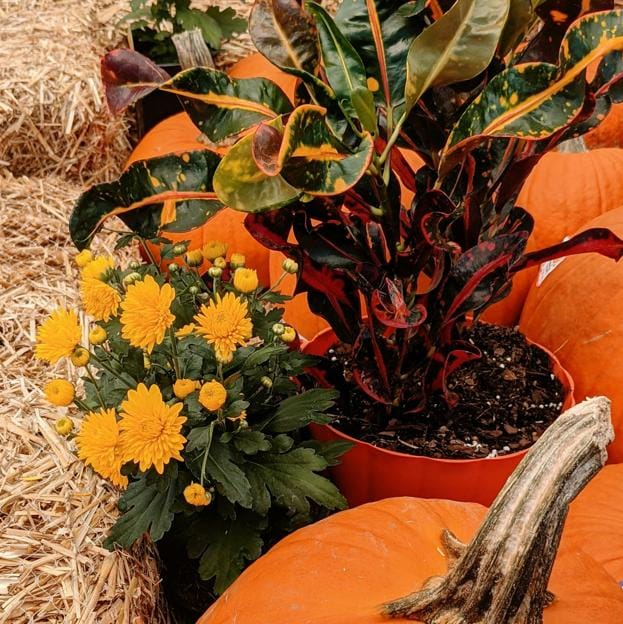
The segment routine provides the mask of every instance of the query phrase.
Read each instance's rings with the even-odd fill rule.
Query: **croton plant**
[[[119,49],[104,57],[103,72],[110,108],[117,113],[154,88],[177,94],[202,135],[206,150],[135,163],[115,182],[95,187],[81,196],[71,219],[72,237],[79,248],[86,247],[107,218],[117,214],[139,237],[157,237],[163,200],[177,200],[177,221],[171,226],[182,231],[200,225],[225,206],[248,213],[245,224],[254,237],[270,249],[279,250],[299,263],[298,292],[306,292],[311,309],[326,319],[342,342],[352,346],[354,380],[375,402],[416,413],[431,392],[443,392],[450,403],[455,399],[445,386],[448,375],[480,352],[465,339],[468,322],[507,294],[513,273],[550,259],[592,250],[617,259],[623,254],[623,242],[606,229],[592,229],[546,250],[523,253],[534,221],[515,199],[532,168],[547,151],[595,126],[620,95],[615,86],[623,74],[623,15],[609,0],[467,0],[447,1],[344,0],[334,18],[317,3],[292,0],[257,0],[248,25],[256,48],[280,69],[301,79],[294,104],[275,83],[263,78],[234,79],[212,68],[192,68],[169,79],[138,54]],[[412,150],[425,164],[415,171],[398,148]],[[403,201],[401,187],[416,194],[412,203]],[[223,157],[213,147],[228,148]],[[595,77],[586,79],[589,66]]]

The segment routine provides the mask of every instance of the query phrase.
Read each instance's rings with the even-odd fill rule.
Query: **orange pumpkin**
[[[617,263],[600,255],[592,253],[565,258],[542,281],[538,280],[531,287],[521,315],[520,328],[528,337],[554,352],[575,381],[575,394],[578,402],[585,397],[603,393],[612,399],[613,405],[613,420],[616,436],[614,443],[608,448],[610,461],[623,462],[623,379],[621,364],[623,357],[623,262]],[[623,237],[623,207],[601,215],[585,225],[582,230],[592,227],[610,228],[618,237]]]
[[[461,540],[467,543],[483,519],[486,509],[476,504],[406,498],[394,498],[368,504],[340,513],[288,536],[245,571],[212,608],[199,620],[198,624],[256,624],[261,621],[273,624],[380,624],[390,622],[414,622],[403,618],[389,620],[379,613],[379,604],[410,593],[431,576],[445,574],[449,562],[440,544],[440,533],[447,527]],[[549,586],[556,596],[555,603],[544,611],[544,624],[619,624],[623,619],[623,594],[608,573],[593,559],[565,541],[558,554]]]
[[[328,327],[327,322],[321,317],[313,313],[309,307],[306,293],[301,293],[285,304],[284,320],[296,328],[302,338],[309,340]],[[273,284],[283,273],[282,264],[286,256],[280,252],[272,251],[270,255],[270,279]],[[399,148],[401,153],[413,170],[416,171],[424,165],[424,161],[412,150]],[[296,285],[296,277],[292,275],[287,275],[280,285],[279,291],[290,296],[294,292]],[[400,183],[402,204],[409,207],[415,195],[412,191]],[[295,240],[291,236],[290,241]]]
[[[618,583],[623,581],[623,464],[607,466],[592,480],[571,505],[564,533],[565,539],[574,541],[609,572]]]
[[[246,257],[248,266],[256,269],[261,283],[268,286],[270,280],[269,261],[269,252],[251,236],[244,225],[245,214],[227,208],[222,210],[204,225],[191,231],[175,232],[163,228],[162,236],[174,242],[189,241],[189,250],[200,248],[212,239],[223,240],[229,244],[229,252],[243,253]],[[186,113],[179,113],[163,121],[150,130],[137,145],[126,163],[126,168],[135,162],[169,154],[180,154],[191,150],[210,149],[221,154],[227,152],[226,148],[211,148],[197,140],[200,132]],[[297,79],[282,72],[272,65],[260,54],[256,53],[237,62],[230,70],[230,75],[237,78],[254,77],[265,77],[277,83],[292,100],[294,96]],[[149,250],[157,262],[161,262],[159,246],[148,243]],[[164,202],[163,215],[174,214],[175,202]],[[206,261],[198,270],[207,270],[209,265]]]
[[[613,105],[603,121],[599,125],[584,136],[584,141],[588,148],[593,149],[604,147],[623,147],[623,103],[613,104]]]
[[[528,252],[561,242],[565,236],[571,235],[586,222],[599,215],[623,204],[623,149],[610,148],[577,153],[551,152],[545,155],[530,174],[517,200],[518,205],[528,210],[535,220],[535,226],[527,247]],[[505,299],[491,307],[483,316],[483,320],[493,323],[512,326],[517,323],[530,286],[536,278],[539,269],[534,268],[520,272],[514,277],[512,291]]]

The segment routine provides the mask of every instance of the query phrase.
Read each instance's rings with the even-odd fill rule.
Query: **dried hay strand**
[[[37,325],[57,304],[76,304],[74,252],[67,233],[67,209],[78,195],[78,189],[61,179],[31,180],[0,173],[0,231],[4,252],[0,268],[0,404],[0,624],[40,622],[53,623],[163,624],[168,621],[160,601],[158,569],[153,545],[143,544],[131,552],[109,552],[100,546],[116,516],[117,492],[75,457],[72,444],[55,433],[54,424],[62,409],[47,405],[39,388],[52,376],[76,378],[69,364],[58,365],[54,371],[33,359],[32,348]],[[77,422],[77,411],[69,411]]]
[[[117,23],[130,4],[125,0],[0,0],[0,138],[0,164],[9,168],[15,175],[58,176],[87,184],[110,179],[116,176],[129,151],[127,133],[128,117],[113,119],[106,109],[99,77],[99,59],[104,52],[123,42],[123,35]]]

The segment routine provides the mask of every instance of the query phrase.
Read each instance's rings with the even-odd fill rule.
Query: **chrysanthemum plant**
[[[258,240],[299,263],[298,292],[306,292],[312,310],[327,319],[342,342],[352,345],[353,378],[361,390],[391,415],[396,405],[402,414],[418,412],[432,392],[441,392],[451,404],[455,399],[445,384],[450,373],[480,353],[465,340],[469,322],[507,294],[513,273],[550,259],[590,250],[618,259],[623,252],[623,242],[606,230],[595,228],[547,250],[523,253],[534,221],[515,201],[523,182],[543,154],[596,125],[620,93],[615,87],[623,74],[623,14],[609,0],[486,0],[428,1],[349,0],[342,3],[334,19],[317,3],[291,0],[257,0],[250,18],[250,32],[257,49],[280,69],[301,79],[295,105],[269,79],[233,79],[214,69],[194,68],[162,83],[147,62],[118,50],[102,61],[109,105],[118,111],[153,87],[177,94],[208,145],[230,146],[224,158],[208,150],[137,163],[114,184],[92,189],[81,198],[72,217],[74,241],[83,248],[107,216],[117,214],[145,237],[156,234],[160,200],[177,199],[184,208],[179,219],[201,219],[225,206],[249,213],[245,225]],[[419,170],[410,166],[399,148],[411,150],[425,162]],[[401,201],[401,185],[416,194],[412,204]],[[596,68],[589,82],[587,68]]]
[[[83,328],[75,311],[58,309],[39,327],[36,356],[53,364],[67,357],[83,373],[80,393],[70,380],[58,379],[49,383],[44,391],[53,405],[76,405],[85,416],[75,440],[79,457],[104,477],[125,490],[119,502],[122,514],[112,529],[105,545],[128,547],[147,531],[155,541],[172,531],[178,542],[185,540],[190,558],[197,558],[200,577],[213,580],[214,592],[220,594],[248,563],[286,533],[346,504],[334,485],[320,474],[347,449],[343,444],[322,444],[305,439],[300,433],[309,422],[327,422],[336,392],[317,388],[302,392],[295,379],[311,361],[296,349],[296,333],[281,322],[281,309],[274,305],[283,299],[276,291],[259,288],[256,271],[216,258],[209,274],[202,278],[193,267],[202,261],[194,253],[181,257],[189,263],[171,264],[171,274],[165,277],[154,264],[133,263],[123,270],[109,257],[92,258],[87,250],[76,257],[81,270],[81,293],[84,311],[91,319],[88,342],[82,342]],[[73,436],[72,417],[65,416],[56,421],[59,434]],[[236,253],[231,257],[239,265],[245,260]]]

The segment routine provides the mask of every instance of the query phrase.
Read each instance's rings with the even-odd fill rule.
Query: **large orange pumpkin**
[[[606,147],[623,147],[623,103],[613,104],[613,105],[603,121],[599,125],[584,136],[585,144],[591,149]]]
[[[340,513],[285,538],[243,573],[212,608],[200,619],[198,624],[257,624],[263,622],[274,624],[380,624],[390,622],[414,622],[406,619],[389,620],[379,613],[379,606],[385,602],[410,593],[431,576],[444,574],[449,566],[440,541],[441,532],[448,527],[460,540],[467,542],[483,519],[486,509],[476,504],[406,498],[394,498],[368,504]],[[571,544],[562,543],[548,587],[556,594],[557,601],[544,611],[544,624],[619,624],[623,619],[623,595],[613,579],[598,563]]]
[[[285,304],[284,320],[294,326],[302,337],[307,340],[311,340],[314,336],[328,327],[327,322],[321,317],[312,313],[309,307],[306,293],[301,293]],[[286,256],[282,253],[273,251],[270,255],[270,279],[272,284],[283,274],[282,263]],[[411,150],[399,148],[401,153],[412,169],[416,171],[423,166],[424,162],[416,153]],[[296,286],[296,276],[288,275],[280,284],[279,291],[290,296],[294,291]],[[400,182],[402,204],[409,207],[414,197],[414,193]]]
[[[535,220],[535,227],[527,246],[528,251],[539,249],[561,242],[565,237],[572,234],[586,222],[599,215],[623,204],[623,150],[611,148],[576,153],[554,152],[547,153],[536,166],[526,181],[517,201],[518,205],[528,210]],[[512,291],[505,299],[491,307],[483,316],[483,320],[502,325],[515,325],[518,321],[527,293],[538,272],[537,267],[520,272],[514,277]]]
[[[520,321],[520,329],[530,338],[554,352],[575,381],[576,400],[603,393],[613,400],[613,422],[617,438],[609,448],[610,461],[623,462],[623,345],[623,262],[617,263],[600,255],[592,253],[565,258],[547,276],[533,284],[526,299]],[[623,207],[605,213],[586,224],[582,229],[593,227],[607,227],[619,236],[623,236]]]
[[[246,257],[248,266],[256,269],[261,283],[268,286],[270,280],[269,261],[269,252],[250,235],[244,225],[245,214],[226,208],[213,217],[203,226],[190,231],[173,232],[164,227],[161,235],[174,242],[189,241],[189,250],[200,248],[212,239],[225,240],[229,245],[229,251],[243,253]],[[146,134],[133,151],[126,164],[126,168],[135,162],[169,154],[179,154],[189,151],[209,148],[198,140],[200,132],[190,119],[186,113],[179,113],[159,123]],[[256,53],[237,62],[230,70],[230,75],[237,78],[254,77],[265,77],[277,83],[292,100],[293,100],[297,79],[282,72],[272,65],[260,54]],[[148,248],[158,263],[160,261],[160,247],[149,243]],[[165,202],[163,214],[173,214],[175,202]],[[222,154],[226,152],[225,147],[213,150]],[[206,270],[209,264],[205,262],[199,270]]]

